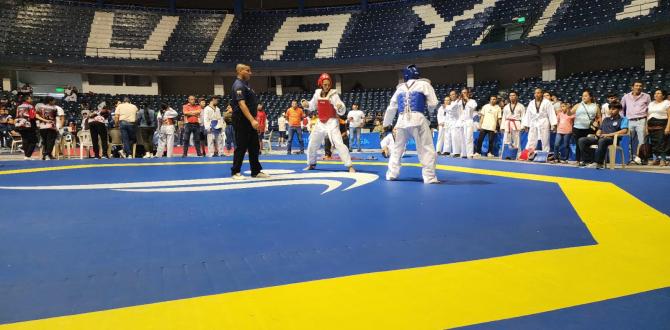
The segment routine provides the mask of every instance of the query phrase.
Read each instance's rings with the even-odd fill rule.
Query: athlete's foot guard
[[[348,168],[348,172],[351,173],[356,173],[356,171],[353,167],[353,166],[349,167]]]
[[[302,170],[308,171],[306,170],[314,170],[316,169],[316,165],[308,165],[307,167]]]
[[[441,183],[437,178],[433,178],[429,180],[424,182],[426,184],[437,184]]]

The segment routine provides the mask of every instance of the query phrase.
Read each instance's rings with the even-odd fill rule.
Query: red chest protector
[[[328,99],[319,99],[317,105],[317,110],[319,119],[322,123],[326,123],[329,119],[333,118],[337,118],[337,115],[335,109]]]

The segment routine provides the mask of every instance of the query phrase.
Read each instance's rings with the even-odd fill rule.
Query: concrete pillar
[[[340,75],[336,75],[334,76],[335,84],[335,89],[340,93],[342,93],[342,76]]]
[[[9,78],[3,78],[2,81],[2,89],[5,91],[11,91],[11,79]]]
[[[235,0],[234,5],[234,14],[236,18],[242,18],[244,9],[244,1],[242,0]]]
[[[279,96],[283,95],[283,88],[281,78],[282,77],[276,76],[273,78],[275,79],[276,91],[276,95],[280,95]]]
[[[645,41],[644,44],[644,67],[645,71],[652,71],[656,69],[656,54],[654,45],[652,41]]]
[[[223,78],[221,77],[217,77],[215,78],[214,87],[214,95],[221,96],[225,95],[225,91]]]
[[[546,82],[555,81],[556,79],[556,58],[554,54],[545,54],[541,56],[542,68],[542,80]]]
[[[467,65],[466,68],[466,86],[470,88],[473,88],[475,84],[475,79],[474,66],[472,65]]]

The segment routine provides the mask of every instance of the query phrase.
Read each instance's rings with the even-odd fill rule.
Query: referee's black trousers
[[[234,118],[233,121],[236,145],[234,152],[233,165],[231,169],[231,174],[234,175],[241,172],[242,164],[246,153],[248,152],[251,171],[251,177],[256,176],[262,169],[259,159],[260,148],[257,130],[252,127],[250,122],[245,118]]]

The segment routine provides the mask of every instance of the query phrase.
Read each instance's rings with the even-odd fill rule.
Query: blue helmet
[[[413,64],[412,64],[407,66],[407,67],[403,69],[403,77],[405,81],[407,81],[411,79],[418,79],[420,76],[419,69]]]

